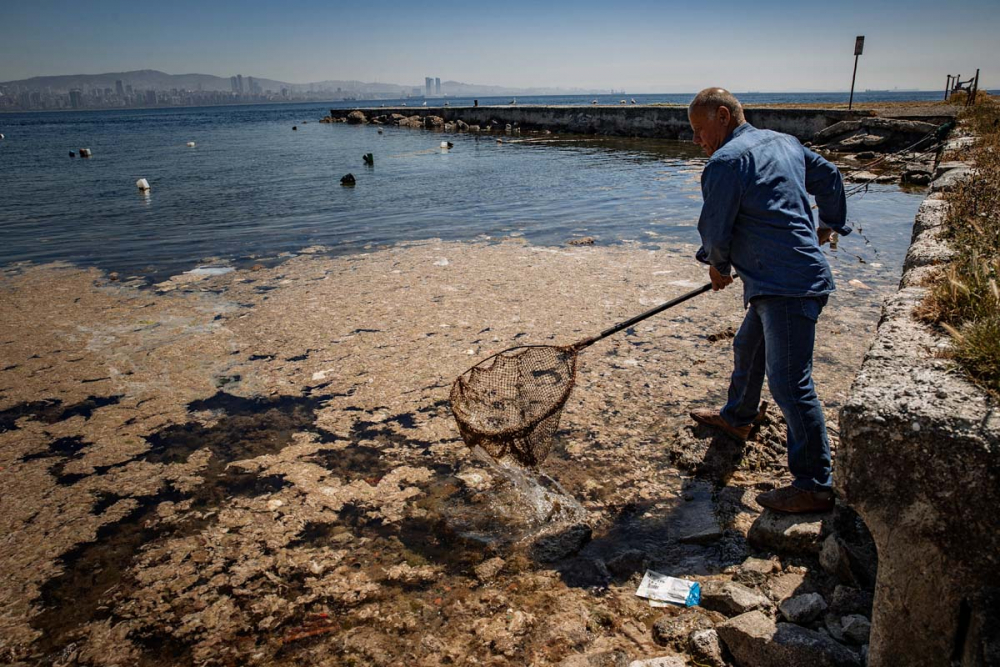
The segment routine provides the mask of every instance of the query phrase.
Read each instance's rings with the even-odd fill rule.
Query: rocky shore
[[[861,664],[864,659],[873,580],[869,537],[848,510],[792,521],[761,512],[754,495],[784,481],[783,425],[774,410],[765,412],[746,447],[690,425],[687,410],[722,402],[730,366],[732,333],[743,315],[738,290],[705,295],[585,352],[555,449],[538,476],[517,474],[476,457],[459,439],[446,402],[451,380],[477,360],[508,345],[572,341],[699,285],[706,279],[690,245],[648,250],[594,246],[536,247],[511,239],[492,245],[427,242],[332,259],[307,251],[275,267],[182,274],[156,285],[64,265],[7,267],[0,282],[5,317],[0,324],[0,577],[0,661],[17,665],[340,664],[488,665]],[[815,375],[837,445],[836,418],[877,321],[884,284],[860,267],[845,276],[820,323]],[[654,608],[633,594],[646,568],[701,582],[705,594],[700,608]]]

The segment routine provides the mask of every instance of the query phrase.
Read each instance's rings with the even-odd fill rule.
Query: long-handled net
[[[711,283],[699,288],[607,329],[599,334],[567,346],[532,345],[515,347],[494,354],[467,370],[454,381],[450,396],[451,407],[463,439],[469,447],[479,446],[497,461],[512,461],[524,466],[535,467],[546,458],[551,449],[563,408],[575,384],[577,355],[583,349],[609,336],[711,289]]]

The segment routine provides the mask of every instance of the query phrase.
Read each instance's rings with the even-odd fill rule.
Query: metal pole
[[[949,74],[946,78],[946,85],[944,93],[944,100],[946,101],[948,98],[948,94],[950,89],[951,81],[951,75]]]
[[[849,103],[849,111],[851,111],[853,103],[853,98],[855,83],[858,61],[859,56],[857,54],[855,57],[854,71],[852,77],[852,82]]]

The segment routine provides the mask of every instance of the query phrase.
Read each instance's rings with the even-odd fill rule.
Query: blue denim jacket
[[[745,306],[753,297],[765,295],[814,296],[829,294],[835,288],[830,268],[819,246],[809,195],[815,196],[819,212],[819,225],[846,235],[851,231],[846,225],[846,199],[841,175],[833,164],[804,147],[792,136],[767,130],[760,130],[745,122],[734,130],[707,162],[701,180],[704,203],[698,226],[703,244],[696,257],[727,276],[733,266],[743,282]]]

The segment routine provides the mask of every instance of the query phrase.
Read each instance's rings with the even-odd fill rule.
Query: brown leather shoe
[[[699,409],[691,412],[690,415],[696,422],[719,429],[737,439],[745,441],[749,435],[753,425],[751,424],[739,427],[735,427],[731,425],[717,412],[710,409]]]
[[[835,501],[832,492],[827,491],[817,492],[806,491],[793,486],[789,485],[760,494],[756,498],[757,503],[764,507],[778,512],[789,513],[803,513],[826,512],[834,509]]]

